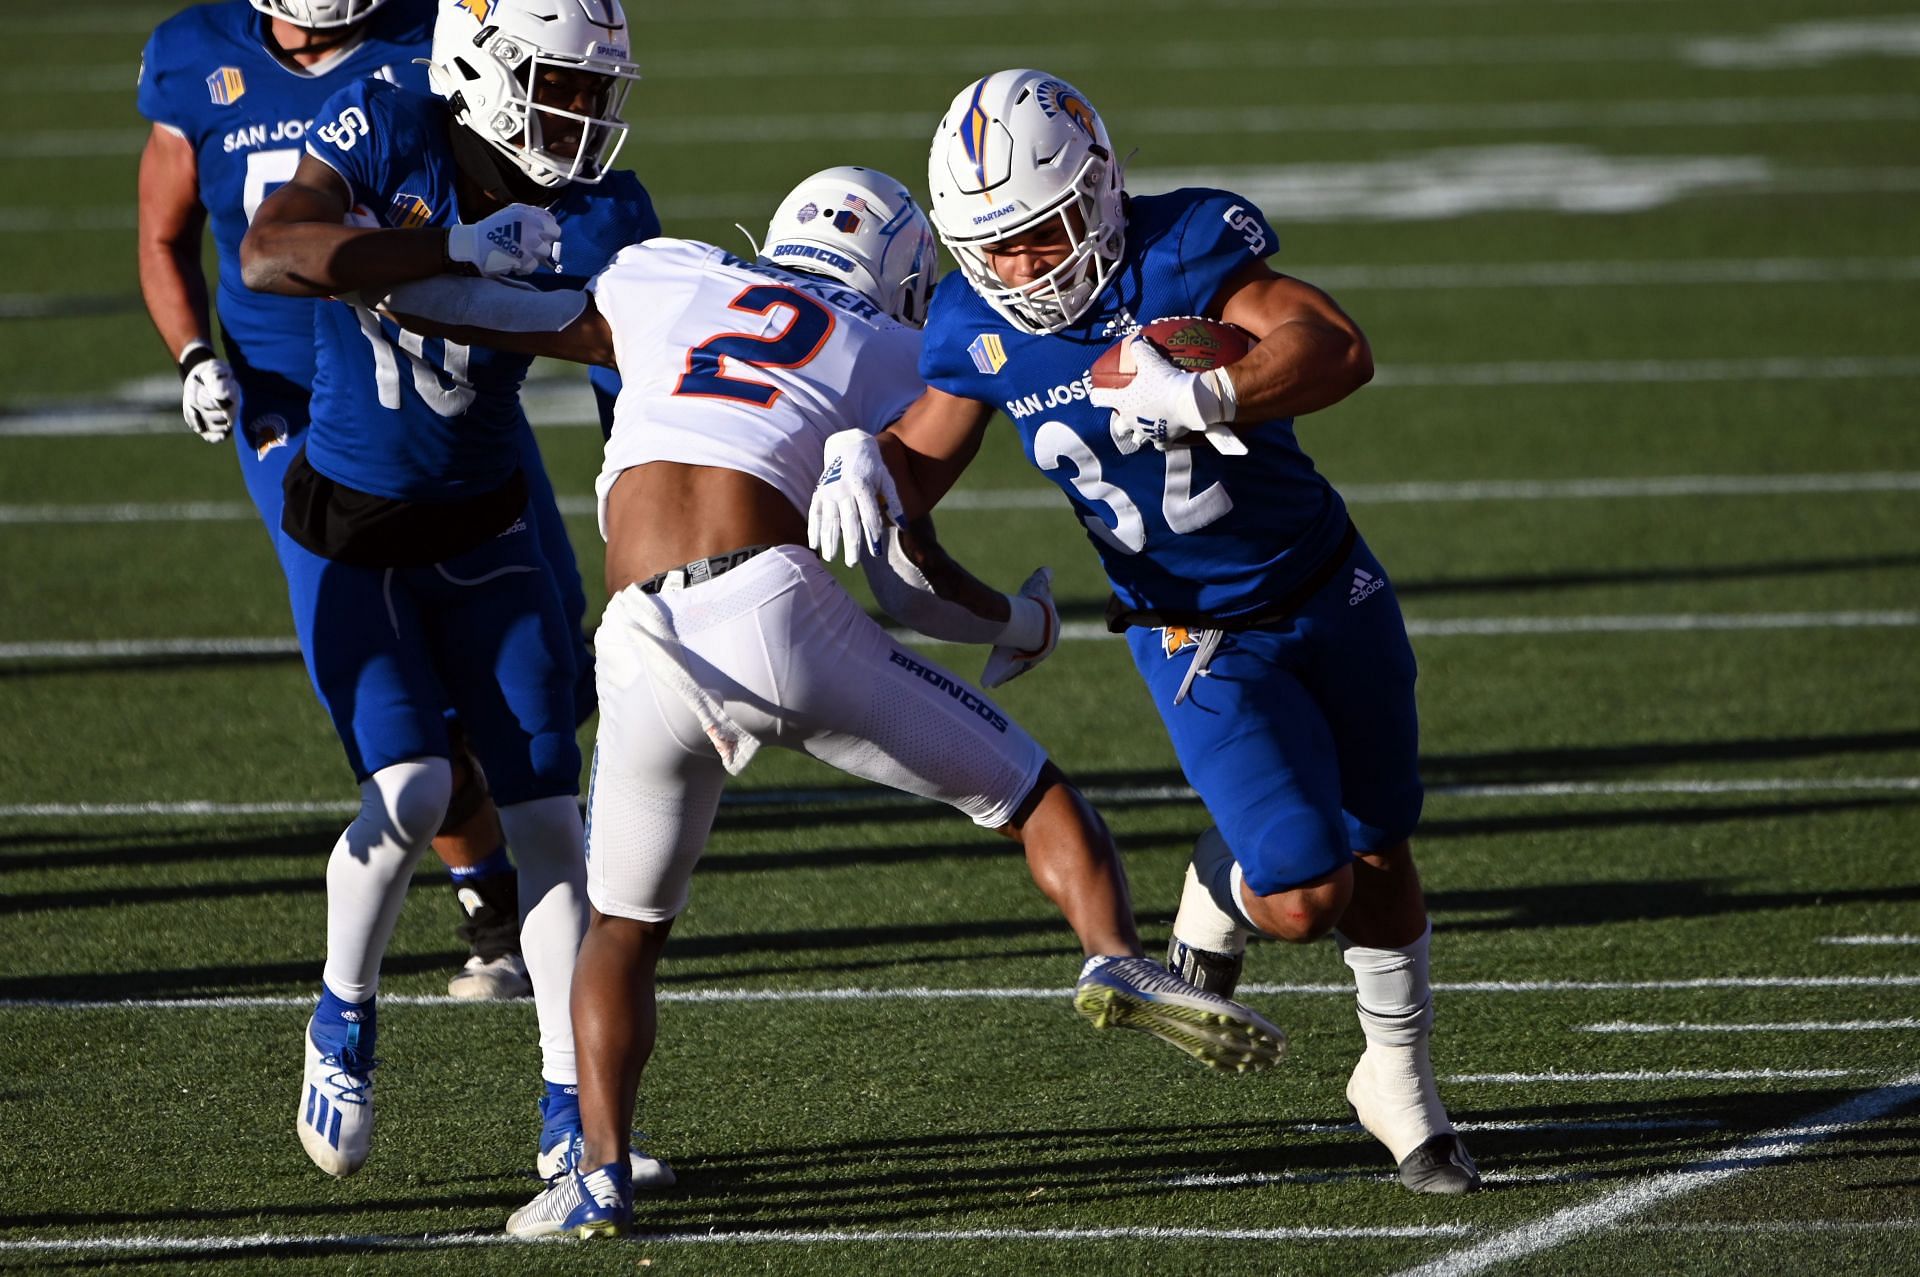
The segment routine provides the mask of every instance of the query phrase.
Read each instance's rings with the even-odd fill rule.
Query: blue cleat
[[[542,1120],[536,1163],[538,1177],[550,1183],[576,1169],[583,1146],[577,1086],[548,1083],[539,1104]],[[632,1135],[629,1159],[631,1185],[634,1190],[654,1190],[672,1187],[678,1180],[670,1165],[646,1152],[644,1132],[634,1131]]]
[[[506,1232],[521,1239],[570,1234],[582,1240],[616,1236],[629,1229],[632,1211],[632,1189],[622,1164],[614,1162],[585,1173],[569,1172],[557,1177],[543,1192],[508,1218]]]
[[[1286,1053],[1286,1033],[1252,1010],[1230,999],[1198,989],[1159,964],[1143,957],[1094,956],[1087,960],[1075,990],[1074,1007],[1098,1028],[1119,1027],[1147,1032],[1185,1051],[1210,1067],[1231,1072],[1255,1072],[1271,1067]]]

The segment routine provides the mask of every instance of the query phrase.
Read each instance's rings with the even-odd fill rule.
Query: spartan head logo
[[[1096,137],[1097,119],[1090,105],[1070,86],[1061,81],[1051,80],[1042,83],[1036,90],[1037,101],[1047,116],[1065,115],[1070,121],[1090,138]]]

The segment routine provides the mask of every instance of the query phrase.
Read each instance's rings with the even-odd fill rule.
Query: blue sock
[[[456,886],[479,881],[512,871],[514,867],[506,847],[502,845],[481,861],[471,866],[461,867],[449,867],[450,876]]]
[[[351,1051],[370,1059],[374,1052],[377,1033],[376,999],[372,998],[360,1003],[349,1002],[340,998],[323,983],[323,990],[313,1017],[312,1033],[315,1043],[324,1051]]]

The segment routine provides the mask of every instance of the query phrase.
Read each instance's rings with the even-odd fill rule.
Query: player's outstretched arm
[[[1371,346],[1357,324],[1324,292],[1302,281],[1276,273],[1263,262],[1254,261],[1233,273],[1216,297],[1210,313],[1248,330],[1260,339],[1252,351],[1227,369],[1237,404],[1234,421],[1257,422],[1302,415],[1326,408],[1351,395],[1373,377]]]
[[[890,616],[926,636],[948,642],[993,646],[981,680],[985,687],[994,688],[1029,670],[1050,654],[1058,641],[1059,623],[1050,588],[1050,570],[1044,567],[1035,571],[1014,595],[1004,595],[981,581],[957,561],[939,544],[931,518],[923,516],[905,527],[889,526],[881,551],[860,560],[877,602]]]
[[[929,388],[878,438],[888,466],[894,477],[907,520],[929,513],[952,487],[976,454],[994,410],[991,405]]]
[[[493,277],[527,274],[555,262],[560,229],[552,214],[540,208],[514,203],[471,225],[401,229],[342,225],[353,202],[348,184],[330,165],[310,154],[303,156],[293,178],[262,202],[241,245],[242,279],[253,290],[297,296],[330,296],[370,288],[383,289],[450,270]]]
[[[541,290],[508,281],[442,276],[361,294],[361,302],[392,317],[404,327],[417,333],[500,350],[616,368],[611,328],[590,294],[581,290]]]

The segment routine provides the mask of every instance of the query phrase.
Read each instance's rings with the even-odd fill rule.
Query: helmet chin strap
[[[535,181],[470,127],[455,121],[450,123],[450,138],[457,166],[463,174],[479,186],[483,192],[504,204],[521,203],[544,207],[558,199],[566,187],[547,187]]]

